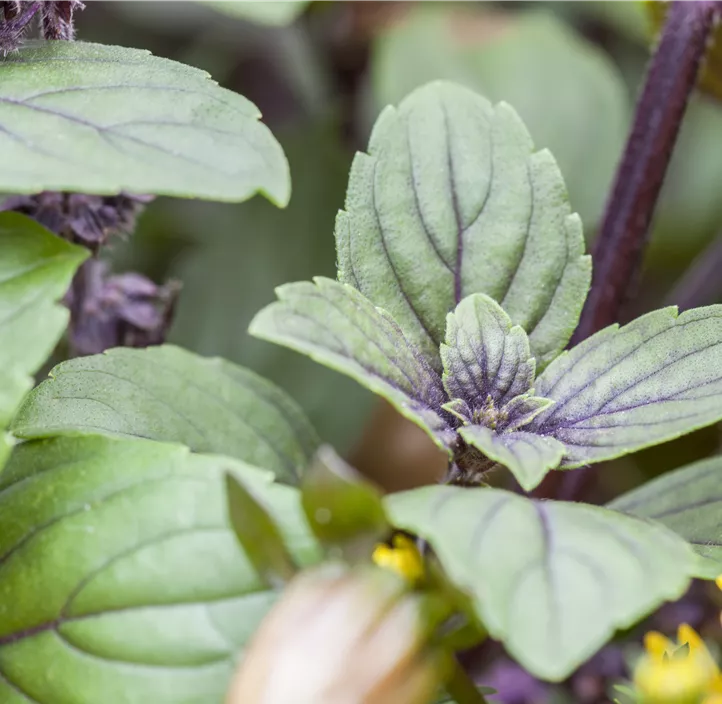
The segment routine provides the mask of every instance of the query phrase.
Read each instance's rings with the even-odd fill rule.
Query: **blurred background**
[[[280,384],[303,406],[321,435],[387,488],[396,489],[434,480],[445,464],[423,436],[351,381],[290,351],[250,338],[245,332],[254,313],[274,298],[274,286],[319,275],[335,277],[334,216],[343,205],[347,174],[354,152],[364,148],[375,117],[386,104],[395,103],[415,87],[437,77],[459,81],[495,101],[506,100],[522,115],[538,148],[549,148],[558,160],[568,186],[572,207],[580,213],[591,244],[624,139],[653,38],[643,3],[633,2],[263,2],[89,2],[77,18],[79,39],[141,48],[207,70],[218,83],[253,100],[285,148],[291,167],[294,194],[287,210],[278,210],[259,197],[240,205],[160,198],[148,207],[133,238],[113,245],[106,254],[115,271],[139,270],[159,283],[174,278],[184,285],[169,340],[204,355],[219,355],[249,367]],[[679,282],[692,262],[709,261],[708,248],[722,224],[722,105],[697,95],[689,110],[658,209],[643,277],[625,315],[625,319],[672,302],[699,305],[722,300],[722,283],[707,275],[702,291]],[[652,475],[716,452],[721,442],[718,426],[609,465],[579,489],[587,500],[600,503]]]

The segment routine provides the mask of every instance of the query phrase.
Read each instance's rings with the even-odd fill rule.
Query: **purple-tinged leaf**
[[[567,445],[562,468],[571,468],[616,457],[667,441],[722,419],[722,305],[717,305],[688,311],[679,316],[676,307],[666,308],[643,316],[624,327],[610,326],[559,357],[536,380],[536,394],[554,400],[556,404],[539,415],[526,427],[527,431],[554,437]]]
[[[444,449],[453,442],[455,435],[448,423],[437,411],[446,400],[441,379],[404,335],[398,325],[388,313],[376,307],[353,287],[322,277],[315,277],[314,283],[302,282],[285,285],[275,289],[279,300],[260,311],[252,321],[249,331],[254,336],[280,344],[308,355],[316,361],[351,377],[372,391],[384,397],[404,415],[424,429]]]

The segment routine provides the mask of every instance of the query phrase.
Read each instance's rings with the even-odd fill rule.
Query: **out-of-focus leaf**
[[[13,442],[4,433],[24,396],[33,384],[32,376],[51,353],[67,324],[68,311],[56,303],[66,292],[77,268],[87,256],[87,251],[66,242],[27,217],[14,213],[0,213],[0,469],[8,456]]]
[[[134,49],[77,42],[49,42],[30,44],[0,60],[0,149],[3,155],[0,189],[18,193],[58,190],[113,194],[122,191],[241,201],[259,192],[281,207],[290,199],[290,177],[284,152],[267,127],[259,122],[260,113],[250,101],[215,84],[205,72]]]
[[[536,379],[536,393],[556,403],[535,417],[525,430],[561,440],[567,448],[561,468],[570,468],[614,458],[675,438],[722,419],[722,305],[690,310],[678,316],[677,308],[671,307],[650,313],[621,328],[617,325],[609,326],[560,356]]]
[[[548,501],[538,502],[501,490],[435,486],[389,495],[385,501],[391,522],[428,540],[452,582],[472,596],[477,613],[492,636],[502,641],[509,652],[533,675],[553,681],[563,680],[611,637],[616,629],[629,626],[666,600],[677,598],[685,591],[696,568],[696,555],[683,540],[661,525],[590,505]]]
[[[17,447],[0,480],[0,575],[0,700],[9,704],[79,702],[197,704],[222,701],[236,661],[276,596],[257,576],[228,523],[224,479],[226,472],[233,472],[264,500],[294,559],[302,566],[319,561],[319,549],[304,520],[298,490],[273,483],[271,474],[223,457],[194,455],[182,446],[98,436],[83,436],[31,441]]]
[[[689,542],[704,559],[699,575],[715,579],[722,571],[722,458],[714,457],[673,471],[621,496],[609,504],[611,509],[658,521],[677,533]]]
[[[464,7],[445,7],[441,4],[420,4],[377,40],[373,56],[372,75],[377,105],[395,104],[412,89],[434,78],[458,81],[478,91],[493,101],[506,100],[520,114],[537,144],[552,151],[565,178],[573,209],[579,212],[588,230],[592,231],[600,216],[616,164],[624,144],[629,113],[629,98],[616,68],[605,54],[552,15],[536,11],[525,14],[501,14]]]
[[[434,368],[441,369],[438,349],[444,338],[447,314],[467,295],[480,292],[498,301],[513,321],[528,332],[532,353],[541,369],[565,347],[576,325],[589,285],[591,262],[585,254],[580,218],[571,212],[562,175],[548,150],[534,152],[531,137],[513,109],[504,102],[494,107],[484,98],[456,84],[435,81],[414,91],[395,108],[388,107],[377,120],[366,153],[357,154],[351,170],[345,206],[336,223],[339,280],[357,287],[368,299],[391,314],[410,341],[418,347]]]
[[[167,344],[142,350],[119,348],[106,353],[64,362],[51,370],[51,377],[34,390],[16,416],[12,430],[20,438],[46,437],[82,431],[139,437],[184,444],[195,452],[225,454],[270,470],[282,481],[296,484],[318,446],[317,436],[297,404],[276,386],[252,372],[221,359],[207,359]]]
[[[258,0],[254,1],[230,0],[213,1],[207,0],[202,0],[203,4],[208,6],[221,13],[256,23],[277,26],[290,25],[306,8],[311,0]]]

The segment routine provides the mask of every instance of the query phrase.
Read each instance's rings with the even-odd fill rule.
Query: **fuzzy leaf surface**
[[[35,441],[18,446],[0,480],[0,582],[4,587],[0,609],[0,700],[7,704],[70,702],[62,693],[72,692],[73,702],[120,704],[203,704],[222,701],[236,660],[277,595],[265,587],[238,544],[226,514],[225,473],[230,470],[263,498],[296,561],[307,566],[321,557],[302,515],[298,490],[273,483],[270,474],[227,458],[195,455],[182,446],[89,435]]]
[[[440,376],[429,365],[388,313],[376,307],[353,287],[322,277],[316,277],[313,282],[289,283],[275,289],[279,300],[260,311],[251,323],[249,331],[253,336],[283,345],[308,355],[316,361],[351,377],[372,391],[384,397],[404,415],[424,429],[440,445],[443,438],[453,441],[453,434],[446,422],[436,411],[446,400]]]
[[[610,459],[670,440],[722,419],[722,304],[690,310],[679,316],[675,307],[662,309],[643,316],[623,327],[609,326],[559,357],[536,380],[536,394],[555,401],[555,405],[540,414],[525,428],[529,431],[554,437],[564,443],[567,449],[562,468],[572,468],[585,464]]]
[[[3,435],[22,400],[33,384],[32,376],[51,353],[67,324],[69,312],[56,302],[66,293],[77,268],[87,256],[86,251],[57,237],[29,218],[15,213],[0,213],[0,468],[10,452],[11,440]]]
[[[122,191],[241,202],[259,192],[281,207],[290,199],[290,174],[283,151],[267,127],[259,122],[260,113],[250,100],[220,87],[203,71],[152,55],[141,50],[79,42],[28,43],[17,52],[0,59],[0,151],[3,156],[0,190],[17,193],[57,190],[112,194]]]
[[[174,346],[166,345],[141,350],[120,348],[102,354],[71,360],[54,367],[50,378],[33,390],[16,416],[12,430],[20,438],[38,438],[81,431],[138,437],[184,444],[195,452],[224,454],[272,471],[282,481],[295,484],[315,453],[318,442],[315,432],[296,403],[279,388],[251,371],[218,358],[204,358]]]
[[[512,656],[534,675],[552,681],[563,680],[611,637],[616,629],[629,626],[663,602],[680,596],[687,588],[697,556],[683,540],[662,526],[598,507],[566,502],[537,502],[502,490],[433,486],[391,495],[385,501],[393,523],[428,540],[452,581],[472,596],[476,610],[493,637],[502,641]]]
[[[549,151],[534,152],[532,140],[517,114],[505,103],[494,106],[479,95],[452,83],[434,82],[412,92],[397,108],[389,107],[380,115],[372,134],[367,154],[357,154],[350,175],[345,210],[339,213],[336,228],[339,280],[355,286],[377,306],[387,310],[437,371],[442,369],[438,349],[444,338],[446,315],[466,296],[480,291],[500,302],[513,321],[528,332],[533,355],[541,368],[563,349],[577,323],[590,281],[590,259],[585,256],[581,221],[570,209],[563,179]]]
[[[715,578],[722,573],[722,458],[713,457],[665,474],[618,498],[608,505],[612,509],[633,515],[655,520],[663,524],[687,540],[703,559],[699,576]]]
[[[510,470],[524,490],[530,491],[538,485],[550,469],[554,469],[558,466],[564,454],[565,446],[554,438],[546,437],[523,431],[495,432],[489,428],[477,425],[460,427],[459,432],[466,443],[478,449],[490,459],[501,464]]]

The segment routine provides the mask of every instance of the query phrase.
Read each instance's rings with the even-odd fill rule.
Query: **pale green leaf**
[[[538,144],[552,151],[566,180],[572,205],[581,215],[586,229],[593,230],[599,220],[619,156],[624,146],[630,114],[630,97],[619,70],[606,51],[577,32],[555,12],[536,10],[506,12],[508,6],[490,7],[490,3],[419,3],[376,37],[371,67],[373,91],[379,108],[396,103],[411,91],[429,81],[441,79],[457,81],[495,101],[504,100],[514,106]],[[561,3],[564,10],[583,12],[589,6],[597,4],[609,8],[632,6],[638,3],[605,2]]]
[[[310,0],[260,0],[250,1],[228,0],[217,1],[202,0],[203,4],[208,6],[219,12],[241,19],[260,24],[275,26],[284,26],[292,23],[297,17],[301,15],[308,5]]]
[[[523,431],[497,432],[489,428],[478,425],[460,427],[459,433],[465,442],[481,451],[486,457],[507,467],[513,474],[524,490],[530,491],[538,485],[549,470],[557,468],[564,454],[565,445],[551,437],[546,437]]]
[[[610,508],[637,516],[657,520],[687,540],[703,559],[700,570],[702,577],[715,578],[722,573],[722,457],[713,457],[663,475],[616,499],[610,504]]]
[[[224,475],[231,470],[265,501],[294,558],[303,566],[316,562],[321,556],[303,518],[298,490],[273,483],[270,474],[226,458],[193,455],[186,448],[147,441],[90,436],[33,441],[18,446],[0,480],[0,585],[0,700],[8,704],[47,703],[206,704],[223,700],[235,662],[277,595],[265,588],[239,546],[226,517]]]
[[[306,354],[318,362],[347,375],[388,400],[404,415],[424,429],[443,447],[442,438],[454,439],[446,421],[435,411],[446,401],[441,379],[404,335],[394,320],[384,311],[375,307],[354,288],[323,277],[315,277],[314,283],[306,282],[287,284],[275,289],[279,300],[260,311],[250,325],[249,332],[256,337],[277,343]]]
[[[562,468],[571,468],[616,457],[667,441],[720,420],[722,415],[722,306],[711,306],[688,311],[678,316],[676,307],[666,308],[646,315],[621,328],[615,325],[604,329],[554,361],[536,381],[536,394],[555,401],[555,405],[540,414],[525,429],[563,441],[567,448]]]
[[[140,350],[118,348],[105,353],[61,363],[51,371],[51,378],[35,388],[19,411],[12,427],[14,434],[22,438],[46,437],[79,431],[104,433],[182,443],[196,452],[225,454],[272,471],[282,481],[295,484],[316,450],[318,438],[300,408],[282,390],[251,371],[217,358],[203,358],[174,346],[167,345]]]
[[[259,192],[282,207],[290,198],[290,175],[283,151],[266,126],[259,122],[260,113],[250,101],[215,84],[205,72],[134,49],[76,42],[31,43],[0,60],[0,151],[4,157],[0,176],[0,190],[17,193],[30,193],[45,190],[63,190],[105,194],[126,191],[234,201],[244,200]]]
[[[685,542],[663,526],[598,507],[564,502],[537,502],[502,490],[433,486],[391,495],[385,501],[393,523],[428,540],[452,581],[471,594],[477,612],[492,636],[502,641],[510,654],[535,676],[554,681],[563,680],[611,637],[616,629],[628,627],[664,601],[680,597],[688,585],[697,557]]]
[[[357,154],[352,167],[344,212],[338,214],[336,232],[340,280],[356,287],[376,305],[388,311],[433,366],[440,371],[439,346],[443,341],[447,314],[467,295],[481,291],[500,302],[514,323],[522,326],[529,335],[532,354],[542,368],[563,349],[578,321],[590,280],[590,260],[584,254],[581,220],[571,212],[562,176],[549,151],[534,152],[532,141],[521,120],[508,104],[493,106],[482,97],[454,84],[435,82],[415,91],[396,108],[386,108],[375,125],[367,154]]]
[[[68,311],[56,303],[66,292],[76,269],[87,256],[87,252],[57,237],[31,219],[15,213],[0,213],[0,434],[7,427],[26,393],[32,386],[32,376],[51,353],[67,324]],[[0,468],[9,453],[12,442],[8,436],[0,438]]]

